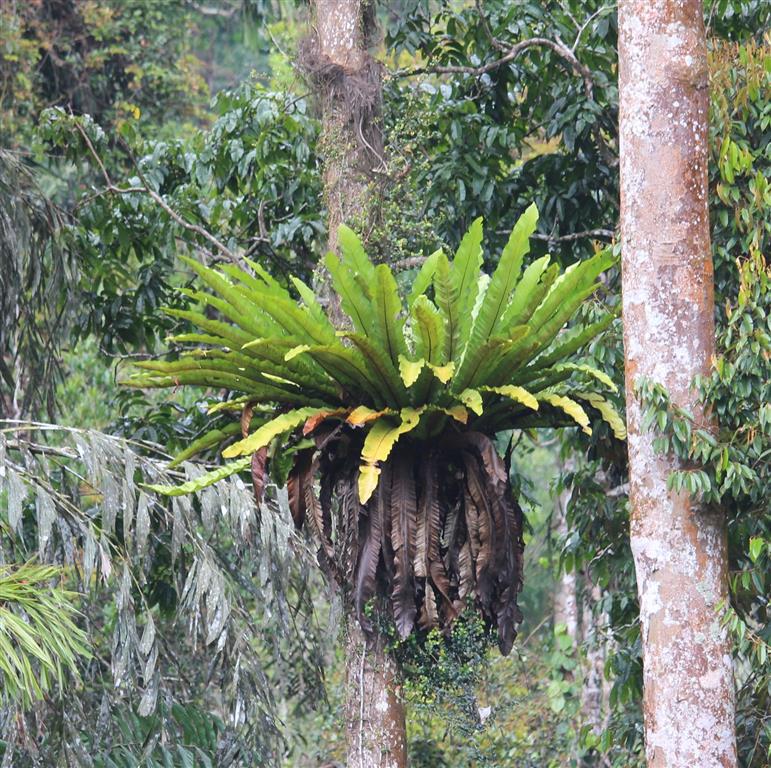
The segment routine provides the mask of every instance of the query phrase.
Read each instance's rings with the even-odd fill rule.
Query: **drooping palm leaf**
[[[62,684],[67,673],[76,674],[76,662],[79,656],[89,656],[86,635],[75,623],[77,612],[73,603],[76,595],[58,585],[51,585],[54,580],[60,580],[65,573],[58,567],[27,563],[19,565],[0,565],[0,701],[4,704],[18,703],[27,706],[44,697],[55,684]]]

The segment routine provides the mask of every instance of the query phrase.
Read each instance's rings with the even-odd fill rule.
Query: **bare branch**
[[[209,242],[215,249],[219,251],[234,264],[240,263],[237,256],[223,243],[202,227],[188,222],[184,219],[165,202],[161,196],[150,187],[137,162],[135,160],[135,168],[145,188],[146,194],[150,196],[174,221],[184,228],[199,235]]]
[[[574,15],[573,15],[568,6],[563,0],[559,0],[559,6],[567,16],[572,22],[576,29],[580,29],[580,26]]]
[[[427,67],[422,67],[396,72],[394,76],[403,77],[410,77],[423,74],[466,74],[478,77],[498,69],[514,60],[522,53],[530,48],[537,47],[548,47],[563,55],[558,44],[552,40],[545,38],[535,37],[520,42],[508,48],[507,53],[501,57],[484,65],[477,67],[457,65]]]
[[[132,161],[143,186],[119,187],[113,183],[102,160],[82,126],[76,122],[75,124],[83,139],[91,155],[101,170],[105,183],[105,191],[118,195],[138,193],[147,195],[174,221],[181,227],[202,237],[234,264],[239,264],[238,257],[223,243],[203,227],[190,223],[168,205],[161,195],[151,188],[138,163],[129,150]]]
[[[226,18],[231,18],[240,10],[238,5],[233,5],[227,8],[221,8],[214,6],[203,5],[195,2],[188,2],[187,4],[194,10],[202,15],[207,16]]]
[[[104,164],[96,151],[94,146],[80,122],[76,121],[74,122],[85,143],[90,153],[97,163],[102,173],[104,179],[107,186],[112,186],[112,182]]]
[[[585,230],[563,235],[549,235],[538,233],[531,235],[531,238],[550,242],[563,242],[572,241],[584,238],[600,238],[612,240],[615,234],[612,230],[598,228],[598,229]]]
[[[608,5],[600,8],[588,17],[579,28],[572,46],[571,49],[574,53],[579,43],[581,36],[590,23],[599,16],[611,11],[616,7],[613,5]]]

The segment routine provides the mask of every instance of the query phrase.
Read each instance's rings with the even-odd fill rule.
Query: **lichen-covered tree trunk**
[[[375,31],[374,3],[369,0],[314,0],[314,31],[301,48],[300,64],[319,97],[322,115],[321,155],[323,159],[325,199],[328,211],[329,248],[336,251],[338,226],[344,222],[362,232],[365,240],[376,209],[377,178],[383,164],[383,147],[381,122],[382,82],[381,66],[369,54],[368,45]],[[404,768],[406,764],[406,738],[404,709],[400,694],[398,666],[386,651],[380,638],[366,639],[354,617],[349,616],[346,645],[346,727],[349,768]],[[318,288],[330,314],[341,324],[341,313],[324,273],[319,272]]]
[[[736,765],[733,675],[729,644],[720,623],[719,604],[727,598],[727,560],[724,516],[699,504],[692,496],[667,489],[670,472],[685,468],[670,456],[655,453],[652,434],[643,431],[637,387],[645,379],[663,384],[675,404],[688,409],[708,428],[710,418],[701,409],[692,385],[694,377],[708,372],[714,348],[713,307],[713,271],[710,253],[707,183],[708,71],[702,0],[620,0],[619,11],[620,162],[624,333],[630,469],[631,541],[637,574],[643,650],[645,743],[648,766],[659,768],[728,768]]]
[[[561,573],[555,586],[553,598],[553,620],[555,628],[560,625],[564,625],[568,636],[577,644],[578,640],[578,610],[577,577],[576,570],[572,569]],[[559,542],[563,543],[568,537],[567,510],[571,495],[571,490],[565,487],[556,499],[555,510],[554,531]],[[567,461],[562,473],[573,469],[572,462],[569,466]]]
[[[564,625],[566,633],[574,642],[578,643],[578,614],[577,591],[577,579],[575,570],[569,572],[565,571],[561,573],[556,584],[553,599],[553,621],[555,626]],[[557,531],[560,535],[567,530],[563,519],[558,521]]]
[[[400,671],[396,663],[386,650],[382,638],[366,639],[355,619],[350,619],[346,646],[346,734],[348,747],[347,768],[406,768],[407,757],[405,716],[400,687]]]
[[[592,582],[590,575],[587,571],[584,585],[582,607],[582,632],[585,649],[585,656],[582,661],[582,683],[580,699],[580,714],[582,727],[588,727],[595,736],[599,737],[607,725],[609,694],[610,689],[604,673],[605,663],[607,655],[607,639],[602,631],[609,623],[609,616],[598,607],[602,599],[602,590],[598,584]],[[593,755],[589,758],[579,758],[578,762],[579,768],[599,765],[604,766],[611,765],[605,756]]]

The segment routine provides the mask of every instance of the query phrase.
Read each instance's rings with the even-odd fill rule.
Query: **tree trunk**
[[[322,119],[321,152],[324,165],[324,189],[328,215],[329,248],[336,251],[338,226],[344,222],[360,231],[365,238],[376,207],[377,172],[384,166],[381,122],[382,82],[381,66],[369,54],[367,48],[375,30],[375,9],[372,0],[314,0],[315,31],[302,47],[300,64],[320,100]],[[406,764],[406,734],[404,708],[399,695],[399,670],[396,663],[386,652],[381,637],[367,644],[355,618],[350,615],[346,645],[346,727],[349,768],[404,768]],[[333,321],[340,326],[345,322],[341,310],[323,269],[318,269],[316,278],[317,290]]]
[[[577,574],[574,567],[570,572],[566,570],[561,573],[555,587],[553,599],[553,620],[555,628],[559,625],[564,625],[568,636],[573,640],[574,646],[578,644],[578,623],[579,625],[577,594]],[[564,488],[557,498],[555,512],[554,532],[560,545],[564,544],[568,535],[567,510],[572,491],[568,488]],[[563,465],[562,474],[573,469],[572,460]]]
[[[586,655],[582,665],[582,684],[580,701],[581,727],[589,727],[594,735],[599,736],[607,726],[608,716],[609,686],[604,673],[605,663],[607,655],[607,641],[601,630],[609,624],[609,617],[606,612],[598,612],[598,605],[602,598],[602,591],[599,585],[593,583],[587,571],[584,580],[582,619],[583,641]],[[608,766],[609,762],[604,755],[593,755],[589,758],[583,758],[578,761],[579,768],[597,765]]]
[[[400,687],[400,672],[395,662],[386,651],[382,639],[378,636],[372,641],[366,640],[356,620],[351,618],[347,631],[346,658],[346,731],[348,747],[347,768],[405,768],[407,760],[405,716]]]
[[[374,10],[366,0],[315,0],[316,16],[316,35],[304,52],[304,65],[309,75],[316,83],[322,99],[323,121],[321,148],[324,165],[324,190],[328,210],[329,248],[336,250],[338,225],[345,223],[365,230],[371,211],[375,173],[383,164],[383,145],[381,124],[382,84],[381,66],[368,54],[367,45],[374,32]]]
[[[645,379],[663,384],[674,404],[690,410],[699,422],[710,424],[691,386],[694,376],[708,373],[714,346],[713,309],[713,275],[710,253],[707,181],[708,75],[701,0],[662,1],[622,0],[619,4],[620,163],[624,334],[630,469],[631,541],[637,575],[643,649],[645,742],[648,766],[659,768],[724,768],[736,765],[734,688],[730,647],[720,623],[719,604],[727,598],[727,560],[724,516],[704,507],[686,493],[675,493],[666,487],[671,471],[686,468],[671,456],[655,453],[652,435],[641,429],[641,405],[635,389]]]
[[[575,571],[568,572],[564,571],[560,576],[555,588],[553,614],[554,626],[565,625],[566,633],[576,644],[578,639],[578,614],[577,591],[577,580]]]

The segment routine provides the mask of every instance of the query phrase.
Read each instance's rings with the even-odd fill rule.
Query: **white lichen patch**
[[[641,431],[641,408],[634,391],[643,378],[663,384],[673,402],[702,418],[692,386],[694,376],[708,371],[714,348],[712,274],[707,203],[707,152],[706,45],[699,0],[658,3],[624,0],[619,4],[620,146],[623,303],[630,468],[631,542],[637,575],[643,645],[645,734],[648,765],[657,768],[735,768],[733,677],[725,632],[721,630],[717,608],[727,594],[724,521],[699,508],[689,496],[668,490],[667,478],[680,465],[673,457],[655,454],[652,435]]]

